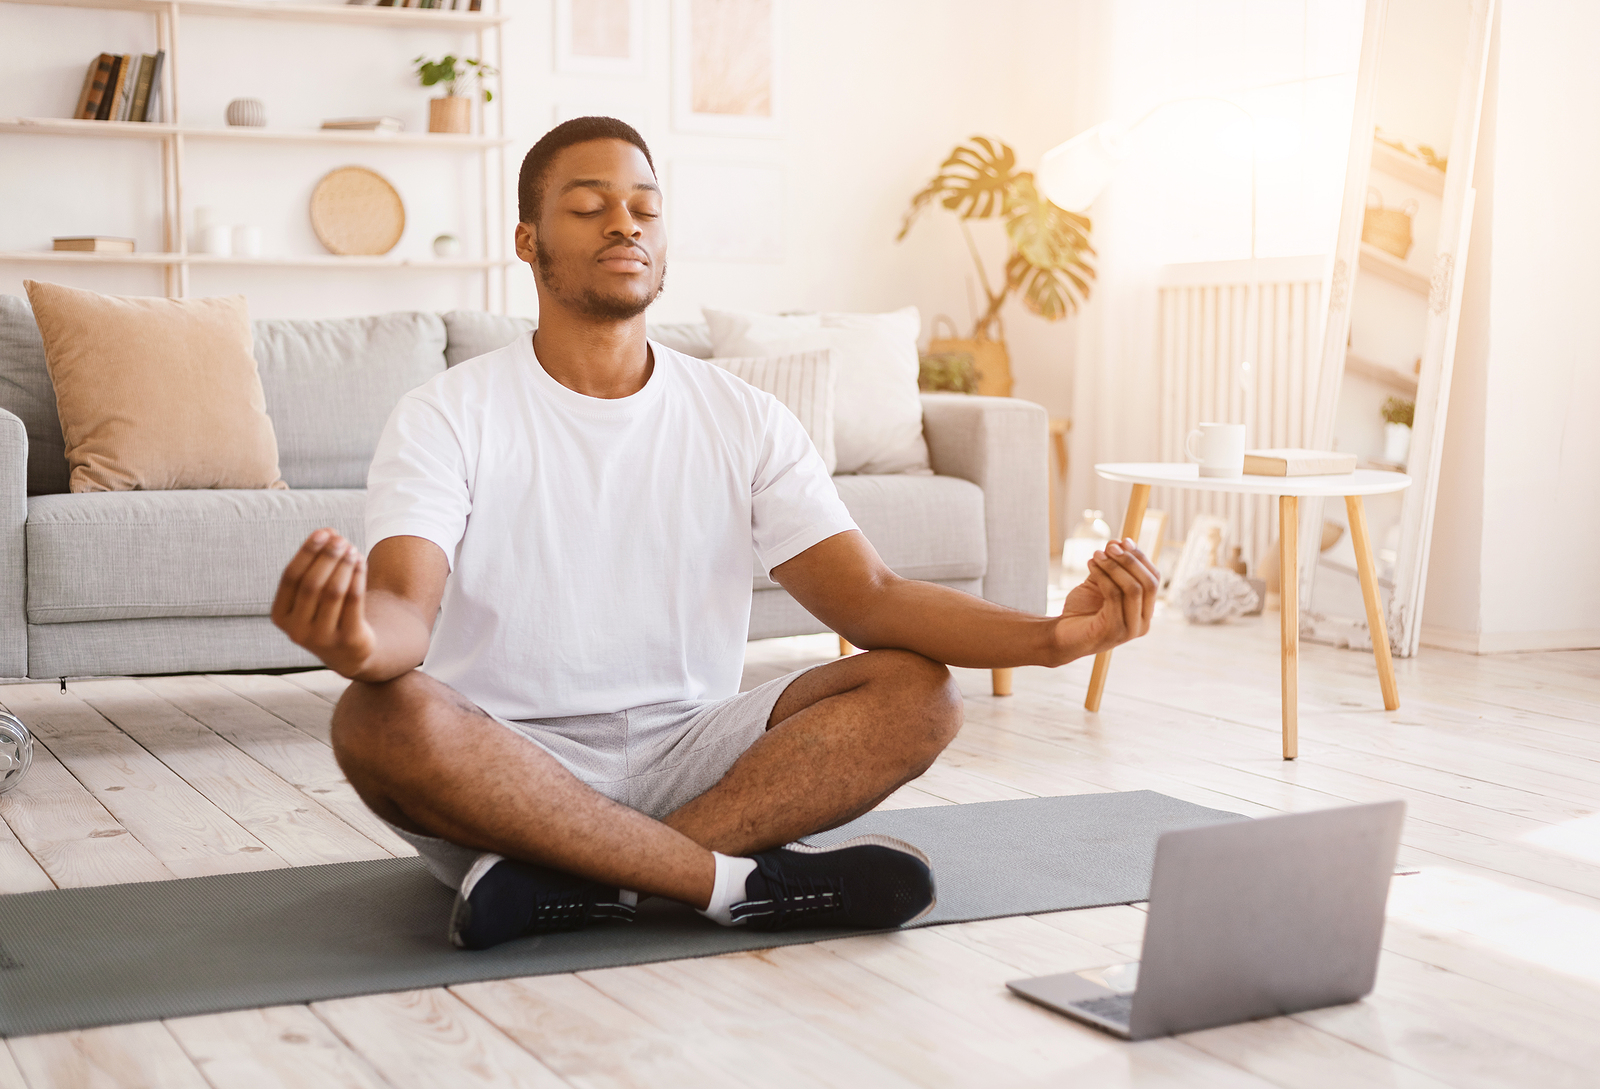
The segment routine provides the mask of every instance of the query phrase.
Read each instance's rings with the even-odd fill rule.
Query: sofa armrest
[[[27,675],[26,580],[25,532],[27,512],[27,473],[28,437],[22,419],[0,407],[0,678],[19,678]]]
[[[1048,415],[1042,406],[1018,399],[937,393],[922,395],[924,433],[934,473],[966,479],[983,489],[986,530],[987,564],[982,595],[991,602],[1038,615],[1046,611],[1049,570],[1048,489]]]

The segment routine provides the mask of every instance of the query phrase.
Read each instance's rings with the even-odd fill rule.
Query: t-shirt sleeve
[[[453,570],[457,547],[464,534],[471,505],[466,456],[459,434],[439,406],[413,393],[402,397],[385,426],[368,473],[365,525],[368,551],[384,538],[406,535],[424,538],[440,546]]]
[[[759,418],[764,422],[760,456],[752,485],[752,533],[756,558],[766,573],[830,536],[858,528],[839,496],[823,460],[796,416],[774,398],[768,397]]]

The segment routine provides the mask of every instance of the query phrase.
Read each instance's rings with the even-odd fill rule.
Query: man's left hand
[[[1088,562],[1089,576],[1068,594],[1063,611],[1055,627],[1055,641],[1068,660],[1092,653],[1102,652],[1145,634],[1149,629],[1160,584],[1160,572],[1131,539],[1109,542],[1104,550],[1096,552]]]

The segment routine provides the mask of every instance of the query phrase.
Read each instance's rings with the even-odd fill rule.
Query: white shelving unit
[[[187,296],[191,267],[222,266],[262,268],[439,271],[481,271],[485,309],[505,310],[510,260],[505,243],[505,135],[502,96],[481,111],[485,134],[394,133],[195,126],[184,124],[178,86],[181,63],[181,25],[184,15],[412,29],[473,30],[477,38],[477,54],[503,71],[502,26],[510,17],[498,10],[477,12],[454,10],[278,3],[267,0],[0,0],[39,6],[118,10],[144,13],[156,18],[157,49],[166,51],[160,98],[164,119],[152,122],[121,122],[31,117],[0,118],[0,134],[45,135],[158,142],[161,154],[163,251],[127,254],[0,250],[0,262],[72,265],[137,265],[162,267],[167,297]],[[184,193],[185,147],[189,140],[265,144],[281,143],[406,148],[478,155],[484,252],[477,258],[414,261],[380,256],[223,257],[189,252],[184,227],[187,209]]]

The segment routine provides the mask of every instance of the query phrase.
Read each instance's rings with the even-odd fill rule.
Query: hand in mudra
[[[365,616],[366,561],[356,546],[331,529],[319,529],[310,536],[285,567],[271,610],[271,620],[296,644],[312,652],[331,668],[349,677],[373,654],[377,639]]]
[[[1160,584],[1160,572],[1131,539],[1109,542],[1104,550],[1096,552],[1088,562],[1089,576],[1068,594],[1056,631],[1057,643],[1081,653],[1099,653],[1145,634],[1149,629]]]

